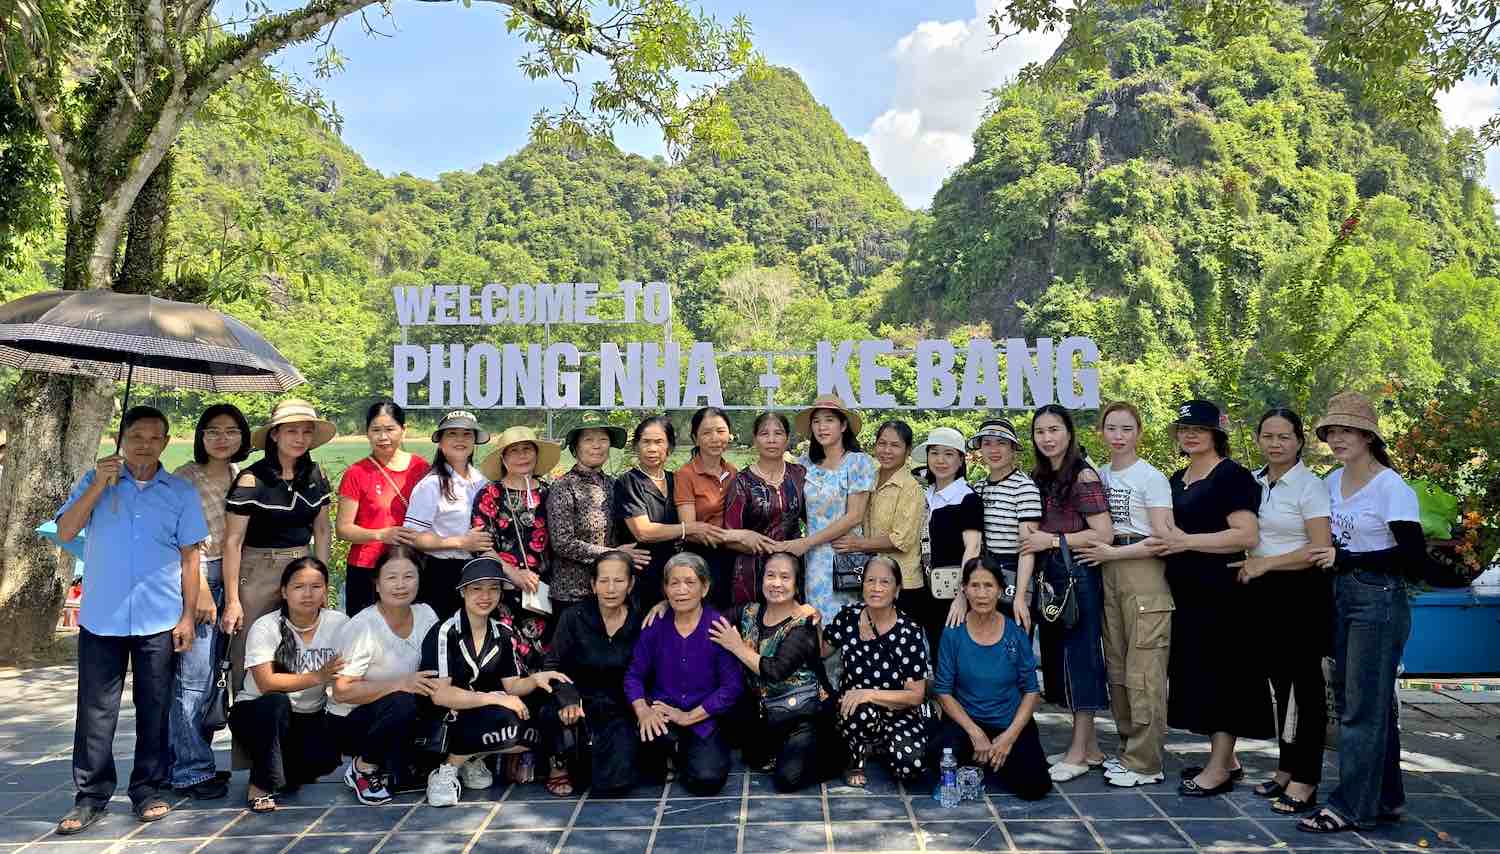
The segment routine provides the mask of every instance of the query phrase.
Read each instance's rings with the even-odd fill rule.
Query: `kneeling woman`
[[[648,779],[660,780],[669,761],[676,770],[676,778],[688,792],[697,795],[716,795],[726,783],[730,762],[729,751],[719,718],[732,710],[743,690],[740,661],[713,642],[708,631],[722,615],[704,604],[711,585],[710,570],[701,556],[682,552],[667,559],[663,572],[663,588],[672,618],[658,620],[642,630],[624,680],[625,693],[635,711],[642,745],[642,765]]]
[[[963,624],[947,628],[942,635],[933,688],[945,716],[933,747],[935,755],[950,747],[960,766],[976,762],[990,769],[1003,787],[1023,800],[1038,800],[1053,789],[1047,763],[1033,715],[1041,700],[1030,640],[1019,626],[997,611],[1001,583],[977,557],[964,564],[963,587],[969,609]]]
[[[713,641],[738,658],[749,671],[749,688],[737,709],[736,719],[745,725],[735,727],[748,766],[773,773],[774,788],[785,793],[818,783],[843,770],[843,760],[832,725],[831,708],[824,702],[830,698],[817,629],[801,604],[805,576],[799,557],[780,551],[769,556],[761,571],[759,601],[740,608],[735,625],[722,618],[709,630]]]
[[[337,637],[343,664],[333,686],[334,703],[328,710],[335,718],[343,753],[352,757],[343,778],[362,804],[380,805],[391,799],[390,777],[406,773],[405,762],[419,715],[418,697],[430,697],[437,688],[436,673],[419,670],[422,642],[438,620],[430,605],[413,603],[419,588],[419,573],[410,548],[396,545],[387,551],[376,574],[377,603],[349,619]]]
[[[248,677],[230,712],[230,731],[252,760],[248,794],[249,808],[256,813],[276,810],[275,793],[309,783],[341,764],[325,710],[328,688],[344,664],[335,644],[335,636],[348,620],[343,613],[326,608],[329,569],[318,558],[302,557],[290,562],[280,574],[282,603],[278,611],[260,617],[250,628],[245,647],[245,665]]]
[[[867,783],[863,765],[867,757],[884,756],[897,779],[910,780],[925,773],[927,729],[920,707],[924,700],[928,662],[923,629],[896,610],[895,603],[902,589],[900,568],[891,557],[880,553],[866,565],[862,586],[863,603],[845,604],[826,630],[825,647],[840,649],[843,674],[837,726],[851,757],[844,780],[851,786],[862,787]]]
[[[498,560],[482,556],[465,563],[457,589],[464,605],[455,615],[432,629],[423,641],[421,669],[437,672],[436,685],[430,700],[446,724],[445,760],[429,774],[426,797],[430,806],[456,806],[464,788],[479,790],[490,788],[494,779],[482,761],[487,754],[536,752],[549,756],[556,733],[543,733],[542,715],[532,713],[548,700],[555,683],[569,681],[560,673],[545,670],[525,677],[514,632],[493,617],[500,600],[504,569]]]

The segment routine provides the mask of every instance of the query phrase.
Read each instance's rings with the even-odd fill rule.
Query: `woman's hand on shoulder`
[[[1036,554],[1050,550],[1052,546],[1053,534],[1038,530],[1034,530],[1022,536],[1020,546],[1020,554],[1027,555]]]
[[[665,601],[657,603],[645,612],[642,619],[642,629],[646,628],[650,626],[657,620],[664,616],[669,606]]]
[[[735,653],[749,649],[748,645],[737,629],[725,617],[719,616],[709,628],[709,636],[713,642],[731,653]]]

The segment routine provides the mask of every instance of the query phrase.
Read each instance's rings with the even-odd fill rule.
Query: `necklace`
[[[306,633],[315,630],[320,623],[321,615],[321,608],[318,615],[312,625],[305,627],[296,625],[289,617],[286,620],[287,625],[295,631],[299,633]]]
[[[661,476],[656,476],[649,473],[639,466],[636,466],[636,470],[643,474],[655,483],[665,483],[667,479],[664,472]]]
[[[763,470],[760,466],[759,460],[751,465],[752,468],[758,476],[772,486],[778,486],[783,482],[786,472],[786,464],[783,459],[780,471],[773,477]]]

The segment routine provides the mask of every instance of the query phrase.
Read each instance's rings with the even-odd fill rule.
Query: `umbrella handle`
[[[124,398],[122,405],[122,416],[120,426],[117,431],[115,453],[119,454],[123,442],[124,416],[129,410],[129,401],[132,388],[133,378],[134,358],[128,363],[127,372],[127,381]],[[115,486],[118,481],[118,476],[111,476],[106,483],[107,488]],[[117,510],[117,497],[112,499],[113,505],[111,510]]]

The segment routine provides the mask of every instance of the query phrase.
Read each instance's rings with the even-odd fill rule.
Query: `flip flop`
[[[162,797],[154,795],[133,806],[133,811],[137,819],[144,823],[150,823],[158,821],[170,814],[171,806]],[[166,808],[157,815],[148,815],[149,812],[159,807]]]
[[[1285,786],[1277,781],[1273,777],[1259,784],[1252,790],[1255,795],[1265,798],[1274,799],[1282,795],[1285,790]]]
[[[1291,815],[1304,813],[1317,806],[1317,789],[1315,788],[1306,799],[1297,799],[1284,792],[1271,801],[1270,808],[1278,814]]]
[[[1299,831],[1311,833],[1325,834],[1355,830],[1357,825],[1349,823],[1325,807],[1315,814],[1304,818],[1297,822],[1297,827]]]
[[[74,835],[81,832],[96,822],[106,814],[106,807],[90,804],[76,804],[59,820],[56,830],[57,835],[62,836]],[[79,826],[75,828],[64,828],[63,823],[69,821],[79,821]]]
[[[554,776],[550,776],[544,780],[544,787],[548,793],[555,797],[566,798],[571,797],[576,793],[570,776],[566,771]],[[566,787],[566,791],[560,791]]]

